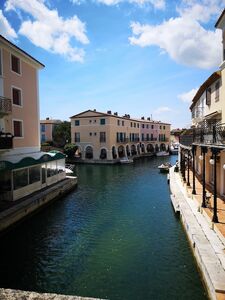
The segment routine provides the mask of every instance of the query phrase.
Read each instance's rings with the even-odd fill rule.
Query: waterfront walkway
[[[185,229],[192,248],[193,252],[204,278],[210,298],[213,299],[225,300],[225,239],[223,234],[223,230],[225,225],[221,223],[217,224],[212,224],[211,220],[212,214],[211,208],[202,209],[200,205],[201,203],[201,187],[200,182],[196,182],[197,191],[197,195],[193,196],[191,193],[192,189],[183,182],[179,173],[174,173],[174,168],[171,168],[170,173],[170,177],[171,199],[177,211],[180,211],[181,219]],[[222,201],[218,206],[219,212],[218,216],[220,221],[223,219],[223,213],[225,214]]]

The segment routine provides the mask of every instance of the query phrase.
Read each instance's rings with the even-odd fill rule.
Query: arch
[[[118,148],[118,154],[119,158],[125,157],[125,151],[124,146],[120,145]]]
[[[135,144],[131,145],[131,154],[132,156],[137,154],[136,146],[134,145]]]
[[[77,158],[82,158],[82,149],[80,145],[77,145],[77,150],[75,152],[74,156]]]
[[[88,159],[93,159],[93,147],[91,146],[86,146],[85,151],[85,158]]]
[[[130,146],[128,145],[126,145],[126,152],[127,156],[131,156]]]
[[[116,159],[117,158],[117,154],[116,147],[114,146],[112,146],[112,155],[113,159]]]
[[[107,159],[107,150],[104,148],[103,147],[100,151],[100,159]]]
[[[160,151],[166,151],[166,145],[163,143],[161,143],[160,146]]]
[[[154,152],[154,146],[151,144],[147,144],[147,152],[150,153]]]
[[[145,145],[142,143],[140,146],[141,153],[145,153]]]
[[[155,146],[155,152],[158,152],[159,151],[159,147],[157,143]]]

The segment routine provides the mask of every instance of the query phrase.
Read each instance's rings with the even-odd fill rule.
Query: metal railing
[[[13,137],[11,133],[6,133],[0,132],[0,149],[12,149],[13,147]]]
[[[180,143],[186,146],[190,146],[193,143],[211,145],[218,145],[225,146],[225,123],[221,123],[223,124],[218,124],[211,126],[205,126],[197,128],[195,128],[187,130],[187,132],[180,136]]]
[[[3,115],[8,114],[12,112],[12,103],[11,99],[3,97],[0,96],[0,115]]]

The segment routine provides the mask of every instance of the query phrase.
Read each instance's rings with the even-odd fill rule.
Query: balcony
[[[143,138],[142,141],[149,142],[157,141],[157,138],[155,137],[156,138],[152,137],[154,138],[148,137],[150,138]]]
[[[199,144],[210,145],[225,146],[225,123],[222,123],[224,124],[220,124],[211,126],[204,126],[187,130],[184,134],[180,136],[180,142],[182,145],[189,146],[193,143]]]
[[[0,150],[1,150],[5,149],[3,150],[12,149],[13,147],[13,137],[11,133],[6,133],[0,132]]]
[[[2,117],[11,113],[12,113],[12,103],[11,99],[3,97],[0,96],[0,117]]]

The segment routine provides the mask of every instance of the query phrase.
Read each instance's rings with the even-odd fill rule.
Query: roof
[[[17,51],[26,56],[26,57],[34,62],[39,65],[39,68],[43,68],[46,66],[40,62],[29,54],[22,49],[17,46],[8,40],[0,34],[0,40],[1,40],[7,44],[9,46],[13,48]]]
[[[207,88],[211,85],[217,80],[221,77],[221,71],[217,71],[213,73],[200,87],[194,97],[192,101],[192,103],[190,107],[190,110],[192,110],[192,109],[195,104],[199,99]]]
[[[216,28],[219,28],[220,23],[223,18],[225,15],[225,9],[223,9],[223,11],[217,21],[215,25]]]
[[[97,117],[97,115],[89,116],[81,116],[84,114],[88,112],[90,112],[94,114],[98,114],[99,116],[106,117],[113,117],[121,119],[126,120],[137,122],[148,123],[155,123],[165,125],[171,125],[171,124],[159,121],[153,120],[148,120],[138,119],[122,116],[123,117],[114,114],[112,113],[113,114],[99,112],[95,110],[89,110],[91,109],[84,111],[75,115],[71,116],[70,119],[79,118],[84,118]]]
[[[58,124],[62,123],[62,121],[57,119],[47,119],[49,120],[44,119],[46,120],[40,120],[40,124]]]

